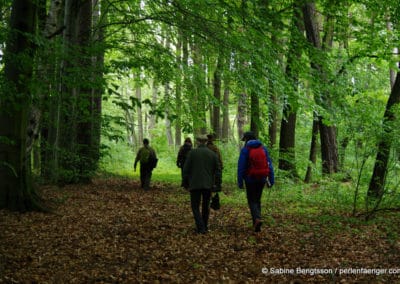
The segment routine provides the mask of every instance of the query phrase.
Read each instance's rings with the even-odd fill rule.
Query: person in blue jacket
[[[241,150],[238,162],[237,182],[240,189],[244,189],[244,183],[246,187],[246,193],[248,204],[250,211],[253,223],[253,227],[255,232],[260,232],[262,224],[261,211],[261,198],[264,186],[266,185],[271,188],[274,183],[274,172],[272,163],[270,156],[266,147],[258,140],[253,132],[249,131],[244,133],[242,140],[246,143]],[[255,178],[249,175],[249,155],[251,148],[257,148],[262,146],[265,152],[267,161],[269,168],[269,173],[267,177]]]

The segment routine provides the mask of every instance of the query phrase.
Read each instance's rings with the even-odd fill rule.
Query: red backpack
[[[248,147],[249,152],[248,164],[247,175],[249,176],[256,179],[260,179],[268,177],[270,172],[269,164],[267,158],[266,153],[262,145],[256,148]]]

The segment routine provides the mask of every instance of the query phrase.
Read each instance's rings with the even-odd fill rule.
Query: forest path
[[[400,283],[400,264],[398,259],[400,245],[398,239],[389,238],[381,228],[363,223],[346,223],[345,217],[342,223],[344,229],[332,227],[329,217],[309,218],[302,216],[280,214],[279,208],[274,208],[261,233],[255,234],[249,225],[250,216],[246,205],[228,205],[223,202],[220,211],[211,211],[210,222],[210,232],[206,235],[194,234],[194,221],[190,210],[189,195],[185,190],[164,184],[154,184],[153,189],[147,193],[140,189],[137,182],[129,179],[113,178],[97,180],[90,185],[68,186],[61,188],[41,187],[42,195],[56,203],[57,207],[55,214],[49,214],[33,212],[22,214],[0,210],[0,283],[190,283],[194,282],[289,283],[351,283],[371,281],[375,283]],[[349,271],[340,270],[341,269],[358,269],[398,268],[398,275],[383,270],[374,272],[365,270]]]

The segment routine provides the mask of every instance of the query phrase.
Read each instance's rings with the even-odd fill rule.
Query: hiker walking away
[[[272,163],[267,148],[258,140],[253,132],[249,131],[244,133],[242,140],[246,143],[241,150],[238,162],[237,180],[239,189],[243,189],[243,180],[246,187],[246,195],[253,223],[254,232],[260,232],[262,224],[261,211],[261,197],[265,183],[270,188],[274,183],[274,172]]]
[[[150,184],[152,173],[153,170],[156,164],[157,158],[155,150],[149,145],[149,141],[147,138],[143,139],[143,147],[140,148],[137,153],[134,164],[134,169],[136,172],[137,163],[140,162],[140,174],[141,188],[147,190],[151,189],[150,188]]]
[[[219,149],[214,143],[216,136],[215,138],[215,134],[208,134],[207,137],[208,138],[207,143],[207,147],[211,150],[217,154],[219,162],[220,162],[221,169],[223,170],[223,164],[222,157],[221,153]]]
[[[207,139],[207,135],[199,135],[196,140],[198,147],[190,151],[183,168],[183,186],[190,191],[190,198],[192,211],[196,227],[196,232],[200,234],[205,234],[208,230],[208,219],[209,219],[211,191],[215,186],[216,190],[221,188],[221,167],[217,155],[206,146]],[[201,206],[201,212],[200,209],[200,204]]]
[[[183,167],[186,160],[187,156],[189,152],[192,148],[192,141],[190,137],[186,137],[188,138],[185,138],[184,144],[181,146],[178,152],[177,159],[176,163],[177,167],[181,169],[181,185],[183,188]]]

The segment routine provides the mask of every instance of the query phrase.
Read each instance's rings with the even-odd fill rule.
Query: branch
[[[334,79],[331,79],[329,82],[330,84],[335,82],[336,78],[338,77],[346,71],[346,67],[352,63],[357,59],[362,58],[379,58],[379,56],[375,55],[356,55],[354,56],[349,58],[349,60],[345,63],[343,64],[341,68],[337,73]]]

